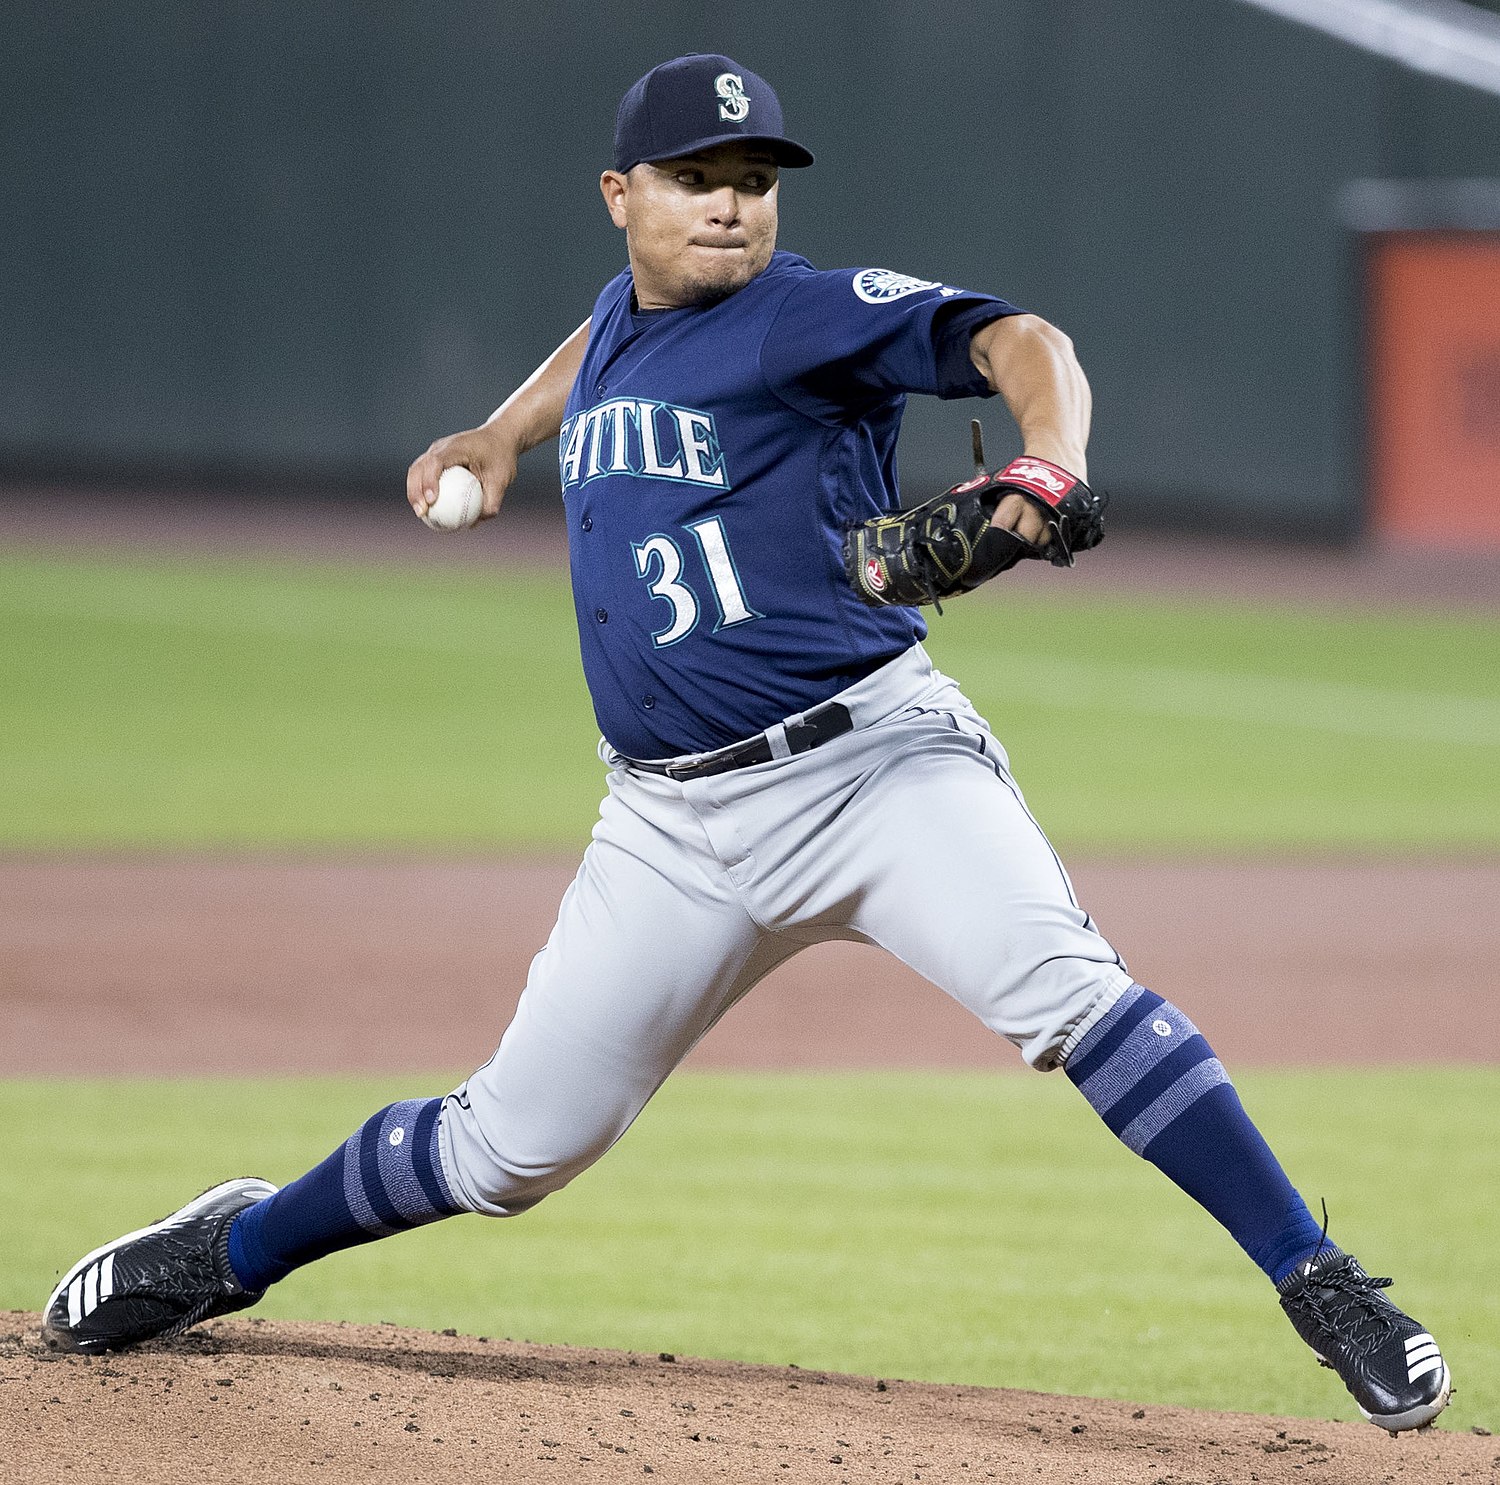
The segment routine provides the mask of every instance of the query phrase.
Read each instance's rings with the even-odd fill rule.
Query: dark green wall
[[[778,84],[792,131],[819,152],[819,165],[784,185],[782,242],[824,265],[877,264],[1007,294],[1072,332],[1096,388],[1095,479],[1116,489],[1120,519],[1182,515],[1217,525],[1351,527],[1358,508],[1357,454],[1349,425],[1353,300],[1336,192],[1351,177],[1499,174],[1500,100],[1411,74],[1231,0],[1017,0],[1008,3],[672,4],[513,7],[490,3],[64,4],[9,0],[0,33],[10,64],[0,103],[0,469],[35,472],[390,481],[433,435],[479,420],[587,312],[596,289],[624,260],[595,190],[620,92],[652,63],[685,50],[725,50]],[[914,406],[902,454],[910,493],[963,470],[966,409]],[[1010,438],[999,407],[988,415],[995,452]],[[530,474],[546,487],[549,456],[537,454]]]

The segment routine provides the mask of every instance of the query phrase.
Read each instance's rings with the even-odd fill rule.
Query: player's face
[[[730,143],[684,158],[636,165],[626,176],[609,170],[601,177],[601,188],[615,224],[625,230],[637,297],[642,307],[682,307],[719,299],[744,287],[767,266],[774,250],[777,230],[777,168],[770,154],[749,145]]]

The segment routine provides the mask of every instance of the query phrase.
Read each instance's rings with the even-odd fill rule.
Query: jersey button
[[[591,531],[593,525],[591,516],[585,515],[580,522],[581,528],[585,533]]]
[[[601,381],[596,387],[596,395],[603,396],[607,389],[606,383]]]
[[[608,622],[608,614],[605,608],[601,607],[596,610],[595,616],[597,621],[602,624]]]
[[[649,710],[655,707],[655,697],[651,695],[647,695],[642,698],[642,705],[644,709]]]

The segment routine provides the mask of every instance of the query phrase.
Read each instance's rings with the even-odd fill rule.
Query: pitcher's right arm
[[[569,393],[586,350],[591,322],[586,319],[481,426],[438,439],[410,465],[407,475],[407,498],[416,515],[422,516],[435,499],[439,475],[444,468],[461,464],[480,480],[484,493],[481,520],[497,515],[506,491],[515,478],[519,456],[559,433]]]

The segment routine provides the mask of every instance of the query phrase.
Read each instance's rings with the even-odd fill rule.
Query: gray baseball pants
[[[854,730],[806,753],[706,778],[678,781],[635,770],[601,744],[612,772],[591,843],[495,1056],[444,1102],[440,1156],[454,1197],[471,1211],[506,1217],[527,1210],[592,1164],[620,1137],[671,1071],[725,1012],[773,968],[803,948],[832,938],[872,943],[888,950],[963,1004],[1039,1069],[1052,1069],[1132,981],[1119,957],[1077,903],[1066,873],[1009,775],[1005,753],[967,699],[917,645],[836,697],[850,709]]]

